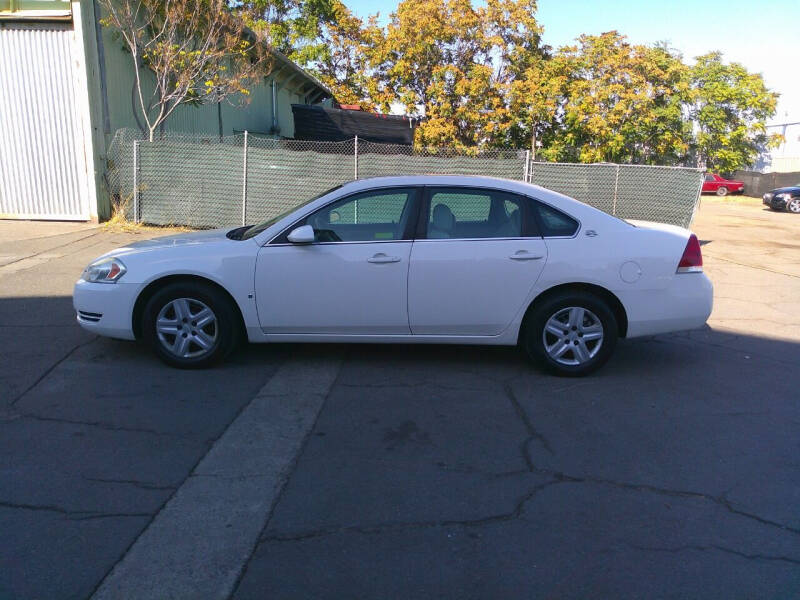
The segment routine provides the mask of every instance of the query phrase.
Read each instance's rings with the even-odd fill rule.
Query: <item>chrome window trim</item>
[[[329,245],[358,244],[371,244],[380,243],[384,244],[389,243],[412,243],[416,240],[366,240],[362,241],[341,241],[337,242],[333,241],[323,242],[297,243],[288,242],[286,243],[279,243],[269,244],[270,246],[279,247],[293,246],[294,247]]]
[[[314,242],[302,244],[290,243],[281,243],[269,244],[274,247],[297,246],[339,245],[346,244],[363,244],[386,243],[444,242],[460,242],[513,241],[543,240],[542,236],[531,236],[527,237],[512,237],[472,238],[436,238],[432,239],[428,238],[408,240],[377,240],[355,241],[325,242]]]
[[[505,188],[492,186],[471,186],[475,189],[484,189],[512,194],[547,206],[570,217],[578,223],[578,227],[572,236],[540,236],[508,238],[442,238],[438,239],[422,238],[414,238],[410,240],[379,240],[357,241],[327,242],[314,242],[306,245],[356,243],[378,243],[424,241],[456,241],[514,239],[520,240],[533,239],[576,239],[583,228],[583,224],[580,219],[560,208],[527,193]],[[394,185],[371,188],[335,198],[324,204],[304,214],[298,218],[290,225],[280,231],[261,246],[275,245],[273,246],[302,245],[289,243],[273,243],[275,239],[292,230],[299,221],[324,208],[347,197],[373,191],[395,189],[432,187],[459,187],[459,185],[449,184],[413,184],[409,185]]]

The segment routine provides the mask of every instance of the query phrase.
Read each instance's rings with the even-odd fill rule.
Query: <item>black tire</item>
[[[726,196],[728,194],[728,190],[726,187],[722,186],[723,187],[719,187],[716,191],[716,195],[722,197],[722,196]]]
[[[601,367],[611,356],[615,348],[619,334],[618,324],[613,312],[604,300],[590,293],[577,291],[556,294],[535,305],[525,319],[524,329],[521,338],[522,345],[529,358],[540,364],[555,375],[574,377],[585,376]],[[602,326],[602,337],[594,355],[586,361],[579,364],[565,364],[551,357],[545,344],[546,339],[557,339],[549,333],[545,336],[545,326],[551,318],[557,318],[571,308],[581,308],[588,312],[585,317],[584,324],[593,324],[596,318]],[[562,361],[579,360],[575,350],[568,349],[561,358]],[[586,342],[584,347],[591,353],[595,350],[593,342]],[[568,325],[563,325],[565,333],[569,329]],[[569,335],[581,335],[577,332],[569,332]]]
[[[222,361],[236,348],[240,339],[240,325],[238,313],[230,298],[218,289],[208,284],[187,281],[167,284],[152,296],[145,307],[142,317],[142,330],[143,338],[162,361],[173,367],[189,369],[209,367]],[[177,339],[177,335],[157,331],[156,323],[160,313],[166,320],[178,322],[179,334],[187,340],[187,356],[179,356],[168,349],[167,345]],[[191,316],[200,314],[203,306],[211,311],[215,321],[201,327],[202,323],[191,320]],[[189,307],[189,314],[185,319],[178,318],[174,303]],[[205,350],[199,343],[194,341],[193,335],[202,337],[207,343]]]

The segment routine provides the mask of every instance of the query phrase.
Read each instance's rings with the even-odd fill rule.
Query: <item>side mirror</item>
[[[314,229],[309,225],[303,225],[296,228],[290,232],[287,238],[290,242],[298,244],[307,244],[315,241],[315,236]]]

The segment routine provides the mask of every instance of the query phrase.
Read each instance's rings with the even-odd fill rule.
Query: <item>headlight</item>
[[[782,200],[787,201],[791,198],[791,193],[780,193],[782,194],[777,194],[775,197]]]
[[[108,283],[115,283],[127,270],[124,264],[118,259],[113,257],[109,257],[90,264],[84,271],[81,277],[85,282]]]

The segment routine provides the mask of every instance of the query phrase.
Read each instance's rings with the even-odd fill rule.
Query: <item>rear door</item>
[[[509,324],[523,305],[546,263],[547,247],[538,233],[532,214],[532,200],[503,191],[464,187],[428,187],[425,191],[416,238],[412,248],[408,284],[409,321],[412,333],[417,335],[492,336],[500,334]]]

